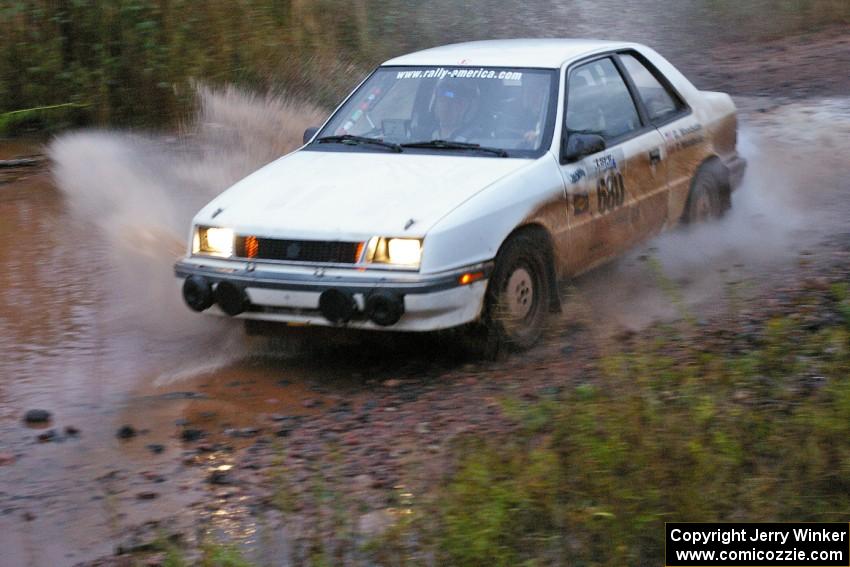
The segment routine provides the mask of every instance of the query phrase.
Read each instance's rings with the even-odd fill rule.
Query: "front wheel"
[[[548,276],[546,246],[542,239],[532,234],[517,234],[505,243],[497,256],[495,269],[488,286],[485,307],[485,319],[490,336],[488,340],[493,342],[498,351],[504,346],[517,350],[524,350],[533,346],[539,339],[543,332],[551,300],[550,280]]]

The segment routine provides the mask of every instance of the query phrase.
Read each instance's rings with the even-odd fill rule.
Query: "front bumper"
[[[445,272],[424,275],[415,272],[289,265],[195,257],[188,257],[174,264],[175,274],[181,284],[191,277],[203,279],[214,288],[224,281],[244,291],[250,304],[236,318],[272,321],[302,325],[334,326],[319,310],[319,300],[323,293],[330,290],[340,291],[353,297],[357,307],[353,317],[343,325],[354,328],[399,331],[429,331],[455,327],[477,319],[481,311],[488,278],[492,270],[492,261]],[[365,311],[368,296],[381,291],[399,297],[403,303],[403,314],[397,323],[387,326],[380,325],[370,320]],[[484,273],[484,278],[463,286],[459,280],[464,273]],[[207,312],[219,315],[226,314],[214,304]]]

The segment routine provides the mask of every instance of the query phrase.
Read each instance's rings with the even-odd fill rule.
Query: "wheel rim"
[[[535,298],[533,277],[525,267],[518,267],[513,272],[508,280],[505,296],[508,313],[513,320],[523,320],[527,318],[532,311]]]

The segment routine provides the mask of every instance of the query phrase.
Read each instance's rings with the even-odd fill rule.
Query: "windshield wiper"
[[[473,143],[459,142],[436,139],[434,140],[416,142],[401,144],[401,147],[441,149],[452,150],[474,150],[492,153],[500,157],[508,157],[507,151],[501,148],[486,147]]]
[[[380,139],[348,134],[340,135],[325,136],[317,139],[315,143],[339,143],[355,145],[364,144],[370,144],[385,147],[397,153],[399,153],[403,151],[402,147],[398,144],[390,142],[386,142]]]

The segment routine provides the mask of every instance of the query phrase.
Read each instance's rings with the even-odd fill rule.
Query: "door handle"
[[[650,165],[654,165],[660,162],[662,158],[661,157],[661,153],[660,148],[655,148],[649,151]]]

